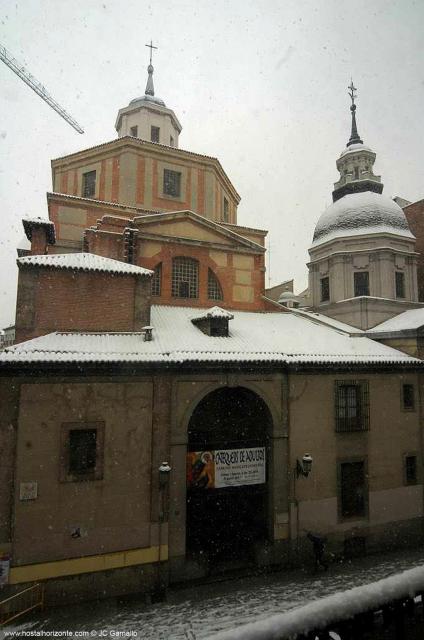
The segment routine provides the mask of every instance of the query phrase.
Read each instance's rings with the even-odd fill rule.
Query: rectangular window
[[[174,147],[174,139],[171,135],[170,137],[170,146],[173,147]]]
[[[91,473],[95,470],[96,464],[97,429],[73,429],[69,431],[69,463],[68,472],[75,475]]]
[[[164,171],[163,188],[164,194],[175,197],[180,197],[181,191],[181,174],[182,173],[166,169]]]
[[[103,453],[104,431],[104,423],[100,422],[93,422],[91,423],[66,423],[62,424],[61,441],[60,480],[66,482],[93,480],[97,480],[103,478]]]
[[[414,455],[406,455],[404,459],[404,472],[405,484],[412,485],[417,484],[417,457]]]
[[[365,467],[364,461],[357,461],[353,462],[340,463],[340,476],[339,480],[340,486],[340,514],[342,518],[352,518],[357,517],[361,518],[366,516],[367,505],[366,494]]]
[[[402,407],[404,411],[415,411],[415,400],[414,385],[409,383],[402,385]]]
[[[368,381],[335,381],[335,404],[336,432],[341,432],[364,431],[369,429],[369,390]]]
[[[130,135],[133,137],[137,137],[138,135],[138,126],[132,126],[130,129]]]
[[[96,170],[88,172],[82,174],[82,197],[92,198],[95,196],[96,182]]]
[[[227,199],[227,198],[224,197],[223,204],[223,220],[224,222],[228,222],[229,220],[229,203]]]
[[[369,272],[354,272],[354,297],[363,296],[369,296]]]
[[[330,300],[330,294],[329,277],[323,277],[325,278],[321,278],[320,282],[321,286],[321,302],[325,302]]]
[[[159,143],[160,133],[160,128],[155,126],[151,126],[151,141],[157,143]]]
[[[405,277],[403,272],[396,272],[395,275],[396,294],[396,298],[405,298]]]
[[[197,260],[184,257],[178,257],[173,259],[172,274],[172,296],[182,298],[198,298],[198,290],[199,268]]]

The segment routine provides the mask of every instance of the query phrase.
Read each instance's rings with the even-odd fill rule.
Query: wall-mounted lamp
[[[304,454],[301,461],[297,459],[296,466],[296,476],[298,477],[301,475],[307,478],[310,473],[312,468],[312,464],[313,460],[311,454]]]
[[[169,476],[171,469],[170,465],[166,462],[162,462],[162,463],[159,468],[159,484],[160,488],[165,488],[167,485],[169,481]]]

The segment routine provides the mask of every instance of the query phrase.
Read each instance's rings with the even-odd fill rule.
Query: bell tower
[[[347,194],[369,191],[381,194],[383,190],[383,185],[381,182],[381,177],[373,174],[373,166],[377,155],[368,147],[364,145],[358,133],[356,119],[356,89],[351,81],[348,92],[351,99],[351,134],[345,150],[341,154],[336,163],[341,178],[334,184],[334,190],[332,194],[333,202],[335,202]]]
[[[173,110],[168,108],[163,100],[155,95],[153,78],[154,68],[152,64],[152,55],[153,49],[157,49],[152,42],[146,46],[150,49],[150,60],[147,68],[148,76],[144,96],[133,99],[128,106],[119,110],[115,126],[119,137],[130,136],[172,147],[178,148],[178,140],[182,127]]]

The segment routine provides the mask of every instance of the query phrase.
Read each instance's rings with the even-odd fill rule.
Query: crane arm
[[[0,59],[34,91],[48,104],[67,122],[79,133],[83,134],[84,130],[66,110],[58,104],[41,83],[36,80],[7,50],[5,47],[0,44]]]

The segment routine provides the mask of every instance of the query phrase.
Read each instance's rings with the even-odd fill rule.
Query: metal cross
[[[356,93],[355,93],[357,90],[355,86],[354,88],[353,81],[351,78],[351,83],[348,88],[348,93],[351,98],[352,102],[352,105],[354,105],[355,98],[357,97]]]
[[[152,65],[152,50],[154,49],[158,49],[158,47],[154,46],[153,47],[152,40],[151,39],[151,43],[144,45],[149,48],[150,48],[150,65]]]

